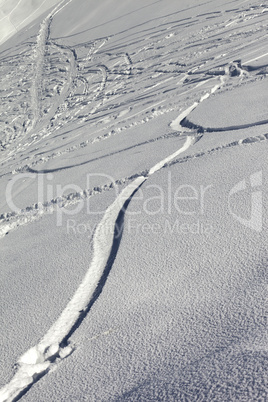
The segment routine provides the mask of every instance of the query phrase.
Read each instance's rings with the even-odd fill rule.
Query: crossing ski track
[[[95,300],[100,294],[115,258],[123,232],[124,214],[128,205],[138,189],[147,180],[161,169],[177,163],[181,163],[233,147],[238,146],[246,146],[268,140],[268,134],[250,137],[177,159],[179,155],[189,149],[202,137],[201,132],[209,130],[199,126],[192,126],[187,119],[190,113],[219,89],[225,85],[230,76],[226,73],[218,76],[219,82],[184,110],[170,125],[174,131],[185,137],[184,145],[175,152],[160,161],[150,169],[118,180],[116,184],[128,184],[122,191],[113,203],[109,206],[97,227],[93,239],[93,256],[86,275],[72,298],[56,321],[42,338],[39,343],[28,350],[18,359],[16,373],[9,383],[0,390],[0,402],[19,400],[29,390],[32,385],[49,372],[51,368],[61,360],[66,358],[75,350],[71,343],[71,336],[90,309]],[[41,115],[40,100],[42,89],[42,78],[46,46],[49,40],[49,29],[54,16],[73,0],[64,0],[57,5],[42,23],[38,35],[33,57],[35,68],[33,81],[30,91],[31,97],[32,119],[26,127],[26,134],[32,133],[35,143],[43,139],[46,134],[37,135],[33,133],[42,119]],[[0,217],[0,238],[8,232],[26,224],[34,222],[46,213],[53,211],[55,208],[72,205],[86,198],[110,189],[112,182],[94,189],[86,189],[79,194],[69,194],[60,200],[54,199],[44,205],[33,205],[14,213],[3,213]],[[71,92],[71,87],[79,81],[84,85],[83,96],[88,96],[89,92],[87,81],[77,75],[76,60],[72,51],[67,49],[70,54],[71,66],[65,88],[56,99],[48,114],[50,120],[64,102]],[[106,65],[98,64],[97,69],[102,78],[94,95],[93,100],[98,102],[92,110],[92,114],[107,102],[104,93],[108,78]],[[131,78],[138,69],[129,53],[124,53],[123,57],[127,66],[123,73]],[[101,48],[108,39],[104,39],[97,44],[87,56],[87,60]],[[191,79],[202,65],[187,71],[183,80]],[[194,89],[208,82],[210,78],[201,76]],[[22,171],[30,171],[34,164],[28,164],[17,169],[16,173]],[[110,137],[104,136],[88,140],[86,144],[82,143],[81,147],[93,143],[99,138],[100,141]],[[249,59],[248,63],[266,56],[264,55]],[[56,156],[72,151],[72,148],[67,148]],[[237,23],[237,19],[229,21],[229,26]],[[227,127],[223,130],[239,129],[239,127]],[[74,115],[81,114],[82,106]],[[53,46],[58,47],[59,51],[63,51],[55,42]],[[141,112],[132,113],[132,118]],[[151,50],[149,45],[144,51]],[[155,140],[161,140],[166,137],[160,137]],[[216,74],[211,78],[215,81]],[[160,39],[157,45],[162,45]],[[43,163],[45,158],[38,162]],[[165,74],[164,70],[159,74]],[[168,69],[166,73],[171,74]]]
[[[90,189],[85,189],[79,193],[71,193],[58,199],[53,199],[41,205],[37,204],[31,205],[17,212],[3,213],[0,216],[0,238],[4,236],[11,231],[27,224],[32,223],[39,219],[45,214],[50,213],[59,208],[65,208],[89,197],[91,197],[104,191],[108,191],[115,185],[121,185],[129,182],[140,175],[142,173],[136,173],[128,177],[117,179],[114,183],[110,183]],[[205,129],[201,126],[192,124],[188,119],[189,114],[202,102],[206,100],[218,90],[224,86],[230,77],[226,74],[219,77],[219,83],[215,85],[198,100],[181,113],[175,120],[169,124],[174,131],[174,135],[188,135],[195,135],[195,142],[202,138],[203,132],[238,130],[242,128],[249,128],[253,126],[267,123],[266,121],[249,124],[241,126],[237,126],[215,129]],[[268,134],[253,137],[249,137],[211,149],[193,154],[181,159],[174,159],[182,152],[181,148],[170,156],[161,161],[153,168],[143,171],[142,174],[147,176],[153,173],[153,169],[158,170],[158,165],[162,167],[170,166],[175,163],[181,163],[199,157],[206,155],[210,155],[216,151],[225,150],[231,147],[248,145],[268,140]],[[53,169],[40,170],[35,169],[29,164],[17,169],[14,173],[25,172],[36,174],[41,174],[54,173],[58,171],[69,169],[87,164],[97,160],[123,152],[129,149],[137,147],[153,142],[170,138],[173,134],[168,134],[119,150],[97,158],[88,160],[75,165],[67,165]],[[81,143],[81,147],[84,147],[95,142],[96,138],[85,143]],[[60,156],[66,152],[70,152],[77,148],[71,149],[57,153],[54,157]],[[42,158],[39,163],[46,162],[49,158]],[[105,135],[101,140],[109,138]]]
[[[153,32],[147,38],[135,55],[141,55],[141,59],[136,61],[132,51],[116,52],[116,58],[122,58],[111,65],[111,49],[107,53],[103,46],[109,42],[110,37],[100,38],[86,45],[87,55],[80,57],[79,61],[74,59],[76,50],[67,47],[50,38],[50,28],[54,16],[70,3],[63,1],[45,18],[41,25],[33,54],[30,56],[33,76],[30,89],[31,101],[30,119],[26,117],[21,129],[16,128],[14,135],[8,135],[6,141],[1,139],[3,150],[8,149],[4,161],[11,161],[15,154],[39,145],[54,133],[68,123],[85,124],[89,121],[94,124],[99,118],[102,112],[111,115],[114,105],[114,100],[118,99],[117,108],[120,104],[120,99],[130,92],[134,81],[141,76],[140,88],[136,92],[149,92],[150,96],[154,90],[157,96],[161,91],[161,85],[167,85],[178,74],[183,75],[177,85],[181,86],[184,82],[196,83],[195,87],[191,87],[181,94],[193,96],[194,91],[217,75],[210,71],[210,77],[201,70],[206,63],[201,58],[199,65],[195,63],[195,67],[189,68],[186,63],[188,58],[182,63],[175,61],[174,49],[167,49],[164,53],[162,52],[163,44],[176,40],[177,28],[191,23],[194,18],[199,22],[206,17],[206,13],[187,18],[188,22],[177,22],[161,24],[157,32]],[[68,54],[69,63],[66,76],[62,81],[59,92],[49,93],[50,104],[47,111],[39,96],[45,94],[47,84],[44,80],[44,70],[50,62],[52,69],[56,66],[49,60],[56,48],[62,55],[62,59]],[[118,134],[133,125],[146,123],[150,119],[177,109],[177,106],[168,94],[169,89],[167,89],[166,101],[160,100],[157,104],[170,102],[170,107],[162,106],[148,115],[146,109],[155,109],[153,104],[148,108],[145,97],[133,99],[133,104],[138,104],[140,100],[144,103],[143,112],[137,112],[147,116],[139,122],[132,122],[128,125],[121,127],[111,121],[110,130],[107,134],[82,142],[82,147],[95,141],[105,140],[114,135]],[[151,85],[143,87],[144,82],[148,81],[146,76],[144,81],[141,74],[144,70],[144,51],[150,59],[151,48],[155,51],[161,51],[164,62],[163,65],[157,66],[160,55],[156,54],[152,58],[152,67],[155,73],[151,76],[153,82],[158,75],[168,77]],[[249,18],[259,18],[263,13],[264,6],[260,6],[260,13],[245,8],[245,13],[249,13]],[[84,91],[72,97],[73,90],[77,87],[79,82],[84,84]],[[89,81],[95,76],[99,77],[97,88],[90,86]],[[212,65],[225,54],[211,58]],[[129,113],[125,119],[132,120],[137,114]],[[247,17],[240,13],[240,23],[247,21]],[[223,16],[224,11],[213,13],[216,18]],[[253,43],[255,39],[237,48],[245,48]],[[230,10],[225,10],[229,17],[227,21],[234,21],[229,14]],[[222,28],[220,23],[216,28],[215,35]],[[94,68],[87,63],[94,59]],[[233,9],[234,14],[239,13],[239,8]],[[17,145],[13,138],[21,141]],[[15,113],[16,126],[19,122]],[[191,53],[192,44],[187,47]],[[53,154],[49,157],[54,158],[58,156]],[[207,31],[202,29],[201,34]],[[200,52],[202,57],[204,50]],[[56,154],[60,155],[63,150]],[[130,47],[134,45],[130,42]]]

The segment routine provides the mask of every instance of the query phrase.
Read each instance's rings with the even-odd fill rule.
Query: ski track
[[[134,145],[134,147],[185,133],[186,137],[184,145],[174,153],[160,161],[150,169],[110,183],[54,199],[43,204],[36,204],[16,212],[4,213],[0,216],[0,237],[17,228],[40,219],[45,214],[52,213],[57,208],[64,208],[77,203],[82,200],[109,190],[114,186],[129,183],[109,207],[97,227],[93,239],[93,256],[88,270],[81,284],[57,320],[37,344],[24,353],[17,362],[17,371],[9,383],[0,390],[0,398],[1,402],[18,400],[42,377],[49,372],[51,368],[61,360],[67,357],[74,351],[74,346],[70,345],[71,336],[80,324],[101,292],[114,261],[122,235],[125,210],[138,189],[151,176],[163,168],[238,146],[246,146],[268,140],[268,134],[250,137],[181,158],[176,158],[202,137],[201,132],[236,130],[250,127],[257,124],[267,124],[268,120],[247,125],[221,128],[205,128],[191,123],[187,118],[191,111],[225,85],[235,68],[241,78],[247,76],[250,69],[244,69],[236,63],[214,72],[209,71],[213,78],[208,78],[200,70],[211,58],[187,70],[174,70],[174,65],[186,66],[187,64],[169,61],[165,66],[157,67],[158,56],[153,54],[152,61],[153,72],[152,80],[163,74],[184,74],[177,85],[182,85],[187,82],[191,87],[181,94],[189,93],[209,80],[218,76],[220,82],[202,96],[178,116],[169,126],[176,132]],[[42,93],[42,79],[45,62],[46,46],[53,46],[65,55],[66,48],[56,43],[49,43],[50,26],[54,16],[73,0],[62,0],[41,23],[33,56],[35,66],[34,76],[30,90],[32,117],[24,127],[25,133],[31,133],[40,126],[40,130],[32,134],[32,139],[24,147],[20,144],[7,155],[6,160],[10,159],[16,151],[40,142],[65,123],[82,117],[86,123],[85,115],[92,115],[104,108],[105,103],[112,99],[120,98],[133,85],[131,79],[144,68],[140,66],[144,51],[147,55],[153,50],[163,48],[164,41],[168,39],[173,40],[174,32],[167,34],[164,28],[146,37],[147,44],[130,57],[129,52],[121,53],[127,67],[123,72],[114,70],[105,64],[98,63],[98,52],[110,38],[103,38],[95,41],[84,59],[79,59],[74,51],[69,49],[71,64],[64,87],[58,94],[47,115],[50,125],[42,128],[42,121],[40,100]],[[34,171],[32,167],[53,158],[105,139],[122,131],[124,127],[73,146],[15,169],[13,173],[32,171],[39,173],[47,173],[44,171]],[[259,18],[267,9],[263,5],[244,10],[248,13],[247,20],[243,13],[230,17],[221,25],[223,29],[251,19]],[[95,68],[101,77],[99,84],[94,83],[94,96],[88,100],[91,91],[88,76],[77,74],[82,64],[95,58]],[[112,96],[106,91],[112,75],[128,75],[129,83],[115,85]],[[135,103],[148,102],[141,85],[142,91],[136,93]],[[153,82],[152,87],[145,87],[148,92],[159,86],[159,91],[155,94],[161,94],[161,85],[169,81],[168,77],[159,84]],[[195,17],[216,18],[221,16],[222,12],[200,14]],[[198,44],[188,46],[189,54],[184,59],[184,63],[189,61],[194,53],[190,49]],[[83,84],[83,92],[76,98],[73,92]],[[172,106],[159,111],[158,115],[176,109]],[[6,144],[11,143],[17,135],[9,134]],[[209,28],[204,27],[200,32],[209,36]],[[66,105],[74,111],[70,117],[66,111]],[[183,23],[186,27],[195,22],[190,17],[190,21]],[[161,49],[162,56],[172,56],[172,51],[164,53]],[[248,63],[267,55],[263,54],[248,61]],[[127,119],[137,116],[145,111],[132,114]],[[173,24],[172,29],[179,28],[182,24]],[[88,104],[92,107],[90,112],[85,112]],[[239,13],[238,9],[224,11]],[[55,170],[70,168],[73,166],[66,166]],[[127,129],[138,122],[131,122]],[[91,68],[86,72],[95,74]],[[6,146],[4,142],[1,147],[5,150]],[[143,109],[153,109],[151,105]],[[138,53],[141,60],[136,60]],[[165,94],[173,89],[166,89]],[[103,52],[101,57],[108,55]],[[184,42],[184,49],[188,48]],[[147,122],[146,118],[140,122]],[[84,110],[85,116],[80,113]],[[54,113],[56,117],[53,122]]]
[[[51,108],[51,112],[47,115],[52,117],[54,109],[58,110],[56,112],[55,118],[51,118],[51,124],[38,132],[36,132],[30,137],[32,137],[31,141],[27,142],[25,140],[24,145],[20,143],[18,148],[12,151],[9,157],[10,160],[14,152],[21,152],[31,145],[40,143],[42,141],[47,137],[51,135],[51,133],[60,128],[65,124],[77,118],[80,123],[85,123],[88,121],[92,121],[92,117],[89,116],[95,116],[99,109],[104,110],[104,104],[109,101],[109,97],[105,93],[101,94],[94,95],[93,100],[97,101],[100,97],[101,99],[90,111],[86,111],[86,105],[90,105],[93,101],[85,101],[81,98],[82,105],[80,105],[79,109],[73,111],[72,117],[67,117],[66,110],[70,107],[72,110],[72,106],[68,104],[69,100],[62,103],[68,92],[68,85],[70,86],[74,85],[76,75],[78,71],[74,71],[73,77],[70,78],[72,82],[65,86],[61,94],[52,104],[53,112]],[[88,57],[82,60],[85,60],[89,61],[93,57],[100,57],[96,55],[99,50],[110,39],[108,38],[97,40],[93,45],[92,48],[88,53]],[[104,93],[108,78],[108,74],[110,75],[112,70],[104,65],[103,67],[105,70],[106,78],[101,82],[99,87],[102,93],[103,91]],[[184,81],[187,77],[189,78],[195,74],[198,74],[198,70],[202,65],[200,67],[196,67],[192,69],[188,70],[188,72],[184,74]],[[208,78],[209,77],[202,76],[202,72],[200,72],[201,78],[197,80],[196,89],[199,85],[203,85]],[[122,130],[112,130],[113,131],[102,136],[102,139],[107,139],[110,135],[114,135],[114,131],[118,133]],[[88,85],[85,93],[81,96],[88,97],[89,89]],[[64,48],[64,45],[55,44],[53,41],[53,45]],[[132,123],[122,129],[127,129],[133,124],[135,125],[136,123]],[[173,109],[174,111],[176,107],[170,108],[166,108],[166,112]],[[179,64],[170,61],[169,65],[177,65]],[[194,83],[195,81],[192,77],[188,83]],[[216,74],[224,74],[224,70],[219,72],[216,72]],[[168,70],[165,72],[169,74],[175,71]],[[132,59],[130,59],[128,65],[133,64]],[[84,82],[88,82],[87,81],[86,77],[82,77]],[[147,117],[140,122],[142,123],[147,121]],[[126,53],[129,57],[129,54],[125,52],[124,58],[127,59]],[[75,69],[80,69],[79,65],[77,64]],[[195,89],[190,87],[189,91],[193,91]],[[66,114],[66,118],[63,119],[63,114]],[[49,40],[47,40],[47,46],[50,44]],[[129,76],[129,71],[125,71]],[[132,75],[135,75],[133,69]],[[210,70],[209,74],[213,74]],[[173,77],[171,77],[165,81],[167,81]],[[52,157],[56,157],[54,153]],[[74,53],[74,50],[69,49]],[[88,141],[87,140],[82,142],[84,143]],[[42,124],[42,117],[40,122]],[[137,62],[134,67],[137,68],[136,66]],[[156,68],[155,71],[159,71]],[[184,94],[188,93],[186,91]],[[59,98],[61,100],[58,102]],[[109,110],[109,106],[107,109]],[[65,123],[63,120],[65,119]]]
[[[183,158],[177,159],[172,160],[174,161],[169,162],[162,167],[166,167],[174,165],[174,164],[187,162],[194,159],[205,156],[211,155],[217,152],[222,151],[238,146],[246,146],[256,144],[268,140],[268,132],[267,134],[249,137],[248,138],[242,139],[220,146],[205,151],[201,151],[192,155],[189,155]]]
[[[110,128],[111,130],[101,135],[95,137],[91,139],[86,140],[76,145],[74,145],[63,150],[56,152],[27,164],[16,168],[12,171],[8,171],[1,175],[0,176],[1,177],[10,173],[15,174],[21,172],[27,171],[37,165],[48,162],[49,160],[57,158],[69,153],[70,153],[94,144],[95,143],[106,140],[113,136],[117,135],[131,128],[139,126],[144,124],[151,120],[160,116],[161,115],[171,112],[175,110],[175,108],[162,108],[157,111],[151,106],[146,109],[153,109],[152,113],[145,118],[138,120],[129,124],[117,127],[116,128],[113,124]],[[148,143],[160,139],[167,138],[173,135],[179,135],[172,133],[161,136],[156,139],[146,141],[143,143]],[[144,113],[144,109],[143,111],[129,117],[124,120],[126,121],[134,117]],[[154,106],[157,106],[161,101]],[[98,130],[103,132],[103,129]]]
[[[39,39],[35,47],[35,55],[40,55],[38,64],[33,67],[35,74],[34,85],[31,86],[31,99],[33,116],[25,122],[26,127],[26,131],[36,124],[41,112],[41,104],[38,105],[38,94],[45,85],[42,82],[42,73],[44,65],[40,62],[44,59],[45,52],[49,52],[50,45],[49,34],[49,28],[53,18],[60,10],[69,3],[61,2],[43,22],[39,34]],[[147,38],[151,40],[149,45],[147,45],[137,51],[130,50],[121,54],[127,66],[124,73],[129,76],[134,77],[139,69],[141,64],[144,60],[137,61],[135,58],[143,49],[150,52],[151,48],[155,50],[163,48],[163,44],[167,39],[171,41],[176,39],[178,32],[175,31],[182,24],[174,22],[162,24],[163,28],[157,32],[157,35],[153,34]],[[35,131],[32,141],[28,141],[27,147],[51,135],[51,132],[72,120],[77,119],[81,122],[86,122],[88,113],[84,104],[84,99],[80,98],[81,103],[75,102],[72,107],[78,108],[70,117],[64,109],[64,104],[60,104],[59,113],[57,111],[53,124],[48,128],[40,129],[43,123],[42,118],[37,128],[41,130],[40,134]],[[189,68],[185,72],[185,67],[187,67],[187,63],[181,63],[176,62],[171,59],[165,64],[168,69],[155,67],[155,72],[168,74],[175,73],[189,74],[194,72]],[[92,47],[88,52],[88,57],[83,60],[87,63],[95,57],[99,57],[97,53],[107,42],[110,38],[100,38],[95,41]],[[108,101],[110,102],[112,96],[103,94],[102,102],[97,105],[93,105],[90,114],[92,115]],[[253,11],[253,16],[257,16],[261,17],[266,8],[262,5],[257,7]],[[252,17],[252,9],[245,9],[244,13],[239,13],[239,18],[243,21],[247,21],[245,16],[247,12]],[[226,10],[218,13],[216,11],[213,15],[220,17],[234,10]],[[173,51],[168,50],[165,52],[161,51],[164,59],[168,56],[173,57]],[[169,69],[173,65],[182,66],[179,70]],[[23,150],[26,145],[24,141],[24,146],[20,144],[16,151]],[[222,21],[219,26],[215,25],[216,31],[224,27]],[[197,22],[202,21],[202,14],[195,17]],[[204,29],[200,31],[202,35],[207,35],[206,30]],[[68,91],[62,93],[61,101]],[[228,16],[228,22],[233,21],[232,17]],[[107,66],[107,72],[112,73],[111,69]],[[155,60],[159,59],[159,55],[154,55]],[[55,103],[53,100],[52,105],[55,111]],[[171,32],[167,36],[167,29]],[[80,114],[85,109],[84,115]],[[194,18],[188,18],[189,22]],[[256,56],[253,60],[259,59]],[[51,111],[50,117],[54,113]],[[86,103],[89,105],[92,101]],[[5,149],[5,143],[2,148]],[[120,88],[124,88],[123,84]],[[189,58],[186,57],[186,62]],[[13,141],[11,136],[10,141]],[[184,49],[188,48],[184,46]],[[102,56],[106,53],[102,53]]]
[[[115,183],[109,183],[103,186],[98,186],[93,189],[86,189],[79,193],[71,193],[66,196],[48,201],[41,205],[35,204],[17,212],[3,213],[0,217],[0,238],[4,236],[12,230],[29,223],[36,221],[45,214],[52,213],[57,208],[67,207],[84,199],[108,190],[116,185],[120,185],[130,181],[135,177],[139,176],[139,174],[136,174],[122,179],[118,179]],[[207,99],[219,89],[223,87],[230,75],[229,72],[235,67],[238,71],[239,75],[243,75],[243,69],[235,63],[231,63],[225,67],[225,72],[224,76],[220,75],[220,83],[213,86],[211,90],[203,95],[200,100],[195,102],[178,116],[170,125],[175,132],[155,138],[109,154],[74,165],[69,165],[53,169],[39,170],[33,169],[34,163],[30,166],[29,164],[17,169],[11,173],[27,172],[41,174],[53,173],[60,171],[87,164],[97,160],[117,154],[133,148],[181,134],[187,132],[193,134],[198,141],[201,137],[200,132],[204,131],[203,127],[188,123],[187,117],[199,104]],[[143,174],[148,176],[163,167],[171,166],[176,163],[182,163],[204,155],[209,155],[217,151],[227,149],[234,146],[250,144],[267,140],[268,134],[252,137],[230,143],[210,150],[203,151],[193,155],[177,160],[176,157],[193,143],[191,137],[187,137],[187,141],[192,141],[191,143],[186,142],[185,146],[160,162],[148,171],[144,171]],[[95,138],[86,142],[79,144],[78,148],[84,147],[97,141],[109,138],[114,133],[110,132],[110,134]],[[42,163],[54,157],[62,155],[63,152],[35,161],[35,164]],[[250,127],[256,124],[249,124],[242,127],[238,126],[219,129],[217,131],[225,131],[229,129],[237,129]],[[65,152],[70,152],[77,149],[77,147],[73,147],[64,151]],[[198,70],[198,67],[192,70],[191,74]],[[172,162],[168,161],[172,158]]]
[[[29,60],[31,60],[31,70],[28,79],[30,83],[29,92],[30,101],[26,100],[22,103],[29,104],[29,109],[25,116],[24,123],[20,124],[19,128],[14,125],[15,132],[13,136],[8,136],[4,141],[0,140],[0,146],[4,151],[13,141],[18,139],[22,140],[26,136],[29,138],[33,137],[34,138],[24,145],[30,146],[39,136],[35,132],[42,128],[43,123],[41,105],[40,98],[41,100],[44,90],[43,79],[46,53],[49,45],[50,27],[54,16],[61,10],[69,4],[73,0],[69,0],[66,4],[66,0],[62,0],[42,22],[39,31],[37,35],[36,42],[32,49],[27,61],[27,68],[29,65]],[[54,109],[57,109],[66,94],[67,91],[63,92],[60,98],[53,103],[51,113],[45,117],[53,116]],[[18,147],[15,143],[15,145],[6,160],[10,159],[21,149],[21,142]],[[23,79],[19,80],[27,84],[27,79]],[[14,55],[10,60],[17,58]],[[25,89],[21,92],[25,95]],[[15,118],[20,118],[23,116],[18,116]],[[21,69],[20,64],[17,67]],[[25,114],[27,110],[23,110]]]
[[[123,185],[132,181],[141,175],[148,176],[148,170],[145,171],[131,175],[131,176],[116,180],[116,181],[102,185],[96,186],[91,189],[86,189],[80,192],[70,193],[43,203],[36,203],[18,211],[9,212],[1,214],[0,219],[0,238],[4,236],[11,231],[30,223],[37,221],[44,215],[52,213],[59,208],[67,208],[93,196],[101,194],[102,192],[111,190],[116,186]]]
[[[21,397],[28,391],[30,387],[49,371],[53,363],[67,357],[73,352],[73,348],[67,342],[81,320],[85,315],[90,307],[90,302],[94,300],[94,295],[100,293],[99,286],[102,280],[106,280],[103,276],[106,272],[110,270],[117,251],[122,233],[124,214],[128,204],[131,200],[137,190],[148,178],[159,170],[167,163],[171,161],[174,157],[188,149],[194,142],[194,136],[187,136],[184,145],[176,152],[158,163],[150,169],[147,176],[139,176],[127,186],[107,209],[96,229],[93,240],[93,257],[89,268],[82,282],[72,298],[57,320],[43,337],[39,343],[24,353],[19,359],[17,363],[18,370],[10,382],[0,390],[0,397],[2,402],[16,400]]]
[[[100,194],[105,191],[109,191],[116,186],[123,185],[142,175],[148,177],[150,170],[144,170],[143,172],[137,173],[132,175],[101,186],[96,186],[92,189],[86,189],[80,192],[72,193],[51,200],[44,203],[37,203],[20,210],[17,212],[8,212],[0,214],[0,238],[22,226],[32,223],[40,219],[47,214],[51,214],[58,208],[67,208],[72,205],[74,205],[90,197]],[[211,155],[217,152],[226,150],[238,146],[248,146],[268,140],[268,134],[249,137],[207,150],[198,152],[179,159],[175,159],[181,152],[180,150],[174,153],[172,161],[164,160],[160,162],[163,168],[171,166],[175,164],[187,162],[200,157]],[[203,136],[196,136],[196,141],[200,139]]]
[[[240,125],[229,126],[221,127],[204,127],[200,125],[193,123],[189,120],[186,117],[185,119],[181,121],[182,128],[183,127],[188,128],[191,130],[196,130],[196,131],[201,133],[210,132],[219,132],[239,130],[261,125],[265,125],[268,124],[268,119],[251,123]]]
[[[69,334],[73,332],[76,325],[81,315],[87,310],[88,306],[96,291],[106,268],[109,263],[109,260],[113,258],[112,253],[114,247],[114,243],[119,241],[119,235],[115,231],[115,226],[119,216],[133,195],[147,178],[140,176],[127,186],[110,206],[106,211],[96,230],[93,241],[93,257],[88,271],[82,282],[73,297],[67,305],[58,319],[52,326],[37,345],[33,347],[21,356],[18,362],[19,369],[9,384],[1,390],[0,396],[2,401],[18,399],[28,390],[30,386],[48,372],[51,365],[55,360],[64,358],[71,354],[73,350],[70,345],[61,347],[64,340],[65,344]]]
[[[67,47],[58,46],[56,43],[51,46],[55,45],[55,49],[58,49],[60,53],[64,56],[65,56],[65,52],[67,51],[69,55],[69,61],[70,67],[68,73],[67,81],[63,87],[63,88],[60,93],[55,96],[53,102],[52,106],[50,107],[49,111],[45,116],[46,120],[50,121],[50,122],[54,120],[57,114],[60,109],[61,105],[64,105],[65,100],[68,95],[75,80],[77,75],[77,65],[74,53]],[[41,131],[41,135],[44,139],[45,135],[44,131],[47,130],[47,126],[46,129]]]
[[[39,32],[37,36],[37,40],[35,48],[33,57],[34,75],[33,83],[31,89],[31,98],[33,118],[26,130],[26,132],[31,131],[35,128],[40,118],[40,110],[39,99],[41,98],[42,90],[42,78],[44,61],[47,42],[48,42],[50,26],[52,22],[54,16],[57,12],[63,8],[62,6],[65,0],[61,1],[43,21],[41,24]]]
[[[120,134],[122,131],[144,124],[149,121],[162,115],[174,111],[176,107],[161,107],[155,108],[158,104],[163,102],[158,102],[156,105],[146,108],[141,112],[137,113],[126,118],[126,121],[142,113],[147,109],[151,109],[151,113],[147,117],[140,120],[136,120],[129,124],[120,127],[116,127],[104,134],[91,139],[86,140],[77,145],[68,148],[54,153],[28,164],[13,170],[12,173],[27,171],[35,166],[56,158],[70,152],[76,151],[77,149],[86,147],[100,141],[106,140],[113,136]],[[190,112],[196,108],[199,104],[224,85],[225,81],[225,77],[220,77],[221,83],[214,86],[209,93],[202,96],[200,100],[192,105],[179,115],[177,119],[169,125],[176,131],[182,133],[189,131],[194,127],[187,131],[187,126],[184,124],[185,118]],[[194,89],[199,87],[205,83],[201,81],[193,88],[183,93],[183,94],[194,91]],[[105,86],[107,80],[103,79],[103,83],[101,85]],[[57,102],[53,109],[54,112],[58,107]],[[103,74],[106,74],[106,69],[102,67]],[[51,134],[46,135],[42,134],[42,139]],[[10,171],[3,174],[4,175],[11,173]],[[76,114],[81,113],[80,109]],[[91,112],[91,113],[96,112],[96,110]],[[76,78],[80,80],[80,77]],[[103,104],[103,101],[99,102]],[[168,139],[168,136],[164,137]]]

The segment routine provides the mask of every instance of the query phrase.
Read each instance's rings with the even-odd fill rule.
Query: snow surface
[[[204,129],[212,131],[227,131],[231,129],[236,129],[268,123],[267,115],[268,101],[267,97],[268,87],[268,79],[262,77],[259,81],[242,85],[241,84],[230,92],[226,92],[216,95],[208,100],[206,104],[200,105],[200,107],[191,114],[187,114],[188,120],[195,125],[200,125]],[[241,115],[239,112],[241,108],[241,103],[247,112],[246,115]],[[228,103],[228,109],[226,106]]]
[[[0,401],[125,400],[202,401],[267,400],[265,373],[267,358],[266,315],[267,217],[267,40],[267,5],[254,1],[158,1],[70,0],[44,2],[20,0],[0,3],[1,32],[0,63],[1,118],[0,123],[1,170],[0,174],[1,308],[2,322],[0,336],[1,348]]]
[[[2,43],[21,29],[31,23],[35,19],[50,8],[61,1],[59,0],[18,0],[9,0],[8,2],[5,0],[0,0],[0,20],[1,24],[0,29],[0,43]]]

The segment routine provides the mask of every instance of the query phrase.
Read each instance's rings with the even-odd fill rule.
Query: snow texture
[[[267,349],[265,321],[267,248],[267,84],[268,64],[267,41],[267,5],[253,0],[222,2],[218,0],[179,2],[175,0],[151,2],[147,0],[98,2],[94,0],[0,1],[0,134],[1,170],[0,175],[1,307],[2,322],[0,336],[1,350],[0,401],[58,401],[67,400],[106,401],[140,400],[187,401],[251,401],[267,399],[266,367]]]

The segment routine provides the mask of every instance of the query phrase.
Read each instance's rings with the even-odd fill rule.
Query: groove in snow
[[[210,91],[206,93],[201,97],[199,101],[195,102],[178,116],[175,120],[171,122],[170,127],[174,130],[183,132],[187,131],[187,127],[181,124],[194,109],[202,102],[207,99],[225,84],[225,77],[220,76],[220,83],[215,85]],[[192,129],[188,130],[191,131],[191,130]]]
[[[191,136],[187,136],[186,140],[183,146],[178,150],[174,153],[169,156],[158,163],[150,169],[148,174],[149,176],[153,174],[157,171],[161,169],[164,165],[168,163],[177,156],[186,150],[194,143],[195,137]]]

